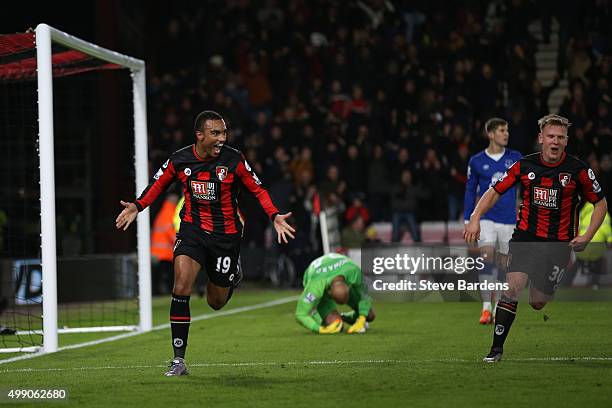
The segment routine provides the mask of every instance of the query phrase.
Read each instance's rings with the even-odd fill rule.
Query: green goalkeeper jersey
[[[346,256],[334,253],[330,253],[314,260],[305,271],[303,281],[304,290],[299,299],[296,309],[296,319],[307,328],[317,333],[326,314],[336,309],[336,305],[332,298],[327,293],[333,279],[338,276],[343,276],[349,289],[349,300],[348,305],[360,315],[367,316],[371,307],[371,299],[363,282],[362,273],[358,265]]]

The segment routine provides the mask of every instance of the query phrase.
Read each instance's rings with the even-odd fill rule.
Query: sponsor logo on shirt
[[[163,174],[163,170],[160,168],[153,177],[156,180],[160,178]]]
[[[217,183],[208,181],[203,181],[191,180],[191,188],[193,196],[199,200],[214,201],[218,200],[218,194]]]
[[[559,189],[546,187],[534,186],[532,190],[532,200],[533,204],[544,208],[551,209],[558,209],[559,199]]]
[[[303,300],[304,302],[309,304],[313,303],[316,299],[316,296],[309,292],[310,293],[307,293]]]

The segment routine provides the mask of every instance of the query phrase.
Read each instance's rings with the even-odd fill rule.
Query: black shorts
[[[208,233],[201,229],[189,223],[181,223],[181,227],[177,235],[174,250],[174,259],[179,255],[185,255],[191,258],[200,264],[207,274],[210,281],[214,284],[221,287],[230,287],[236,276],[239,266],[240,240],[240,236],[223,235]]]
[[[568,242],[525,242],[513,239],[509,242],[508,272],[523,272],[529,275],[530,283],[538,290],[548,295],[553,295],[559,286],[562,280],[570,259],[571,249]]]

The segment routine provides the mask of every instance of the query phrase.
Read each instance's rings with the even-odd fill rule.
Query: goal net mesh
[[[60,333],[78,328],[101,328],[106,331],[138,325],[138,271],[136,254],[127,252],[135,246],[136,237],[135,228],[122,234],[114,231],[114,218],[119,210],[118,199],[134,195],[134,167],[132,85],[130,71],[57,44],[52,44],[54,144],[56,215],[58,326]],[[0,35],[0,195],[0,349],[34,348],[42,344],[42,298],[40,177],[39,172],[36,53],[34,33]],[[60,335],[60,346],[90,339],[100,334],[84,334]]]

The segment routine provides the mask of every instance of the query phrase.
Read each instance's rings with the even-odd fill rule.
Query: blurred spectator
[[[588,82],[586,75],[587,72],[591,66],[591,59],[584,40],[580,38],[572,38],[567,46],[567,58],[568,76],[572,79],[580,79],[584,84]]]
[[[372,213],[372,217],[374,221],[386,220],[390,220],[389,213],[389,186],[390,179],[388,169],[388,164],[384,157],[384,152],[381,145],[375,145],[373,149],[373,156],[369,162],[368,171],[368,182],[367,197]]]
[[[364,205],[364,197],[363,193],[353,193],[352,196],[350,206],[346,209],[345,214],[345,220],[348,224],[352,220],[358,215],[363,219],[365,225],[368,225],[370,222],[370,213],[368,209]]]
[[[391,168],[391,182],[396,183],[401,181],[403,171],[408,170],[412,171],[415,169],[415,165],[411,157],[408,149],[404,147],[399,149],[397,156],[397,160],[393,164]]]
[[[339,176],[339,168],[335,165],[330,165],[327,170],[326,177],[321,184],[319,189],[321,197],[323,198],[323,207],[326,208],[330,205],[336,205],[343,199],[346,188],[346,184]]]
[[[422,218],[428,220],[448,220],[448,171],[444,166],[435,149],[429,147],[421,164],[421,179],[427,180],[428,201],[427,204],[422,206]]]
[[[420,2],[393,2],[364,0],[356,3],[323,2],[324,7],[306,2],[224,3],[203,13],[198,5],[168,11],[163,17],[164,43],[175,59],[154,67],[149,79],[152,168],[165,161],[165,152],[190,140],[191,125],[183,121],[207,105],[222,111],[231,131],[229,145],[241,149],[264,182],[278,187],[278,195],[289,195],[289,204],[303,213],[295,220],[308,230],[307,246],[319,246],[315,206],[338,209],[350,207],[352,196],[362,192],[373,221],[392,220],[391,186],[398,187],[405,169],[411,173],[412,187],[426,185],[415,211],[419,219],[454,219],[461,201],[464,156],[482,150],[488,142],[481,136],[482,120],[492,115],[505,115],[510,119],[511,147],[525,153],[535,152],[536,120],[549,112],[548,99],[567,69],[571,92],[559,112],[571,120],[569,151],[601,168],[599,178],[609,194],[610,154],[612,143],[610,112],[612,64],[608,2],[560,2],[551,11],[550,0],[540,2],[491,0],[484,3],[460,1],[441,8]],[[559,75],[546,87],[536,77],[535,53],[539,39],[531,36],[526,27],[536,19],[541,20],[545,44],[552,15],[559,21]],[[251,245],[261,245],[263,226],[246,223]],[[189,46],[201,51],[182,58]]]
[[[538,119],[550,113],[548,101],[551,93],[554,89],[556,89],[559,83],[559,77],[555,76],[554,80],[549,86],[543,87],[541,82],[537,79],[532,80],[528,95],[526,97],[526,102],[525,111],[529,113],[530,117],[529,122],[536,123]]]
[[[458,151],[451,155],[450,168],[450,174],[451,178],[449,183],[448,206],[448,221],[457,221],[463,212],[463,197],[467,180],[467,170],[469,158],[469,151],[467,145],[463,144],[459,144]]]
[[[427,192],[422,188],[413,184],[412,175],[411,170],[404,170],[401,174],[400,182],[393,185],[391,195],[392,223],[392,242],[400,242],[402,235],[404,225],[407,225],[413,241],[420,242],[421,240],[420,228],[417,221],[417,216],[418,200],[427,198]]]
[[[361,215],[357,214],[352,218],[348,220],[348,224],[343,228],[342,233],[342,246],[345,248],[360,248],[363,243],[366,239],[365,228],[365,223]]]
[[[252,54],[247,56],[242,68],[241,73],[248,93],[250,106],[253,112],[257,112],[262,111],[268,114],[272,101],[272,95],[270,83],[268,79],[267,72],[268,62],[266,54],[262,52],[257,56]]]
[[[361,193],[365,192],[366,182],[366,171],[367,169],[364,165],[364,159],[355,145],[349,145],[347,149],[347,157],[342,163],[342,170],[345,175],[346,185],[347,191],[357,193]]]
[[[300,151],[298,156],[294,158],[291,162],[290,166],[291,174],[294,180],[298,180],[300,175],[305,171],[314,174],[314,168],[312,160],[312,149],[308,146],[303,146]]]

